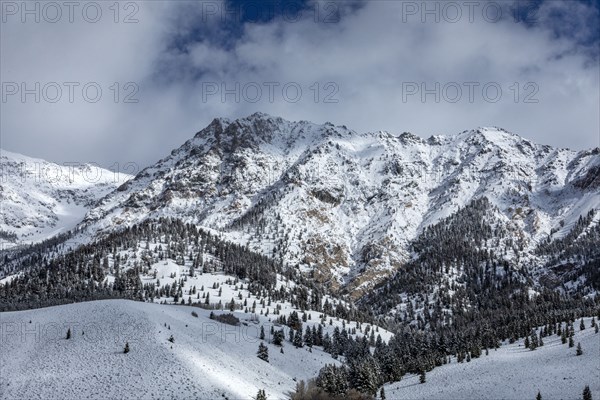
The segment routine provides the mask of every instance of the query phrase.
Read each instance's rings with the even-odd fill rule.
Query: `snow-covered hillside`
[[[280,348],[268,343],[270,324],[266,317],[259,316],[257,321],[250,318],[250,314],[237,313],[243,323],[239,326],[231,326],[209,319],[209,312],[195,307],[162,305],[120,300],[81,303],[35,310],[0,314],[0,325],[2,329],[0,359],[0,397],[4,399],[28,398],[53,399],[163,399],[167,398],[188,399],[249,399],[255,396],[259,389],[264,389],[271,400],[285,398],[287,393],[295,389],[296,381],[313,377],[324,364],[338,363],[329,355],[316,348],[295,348],[286,342],[281,353]],[[269,363],[257,358],[257,348],[262,341],[269,347]],[[265,326],[266,341],[259,340],[260,326]],[[130,352],[124,355],[123,351],[126,341],[130,346]],[[71,340],[64,339],[69,327],[72,333]],[[172,334],[174,342],[168,341]],[[191,315],[193,310],[199,317]]]
[[[587,329],[581,332],[577,326],[574,338],[574,344],[580,342],[583,350],[582,356],[576,356],[576,347],[569,348],[567,344],[562,344],[559,335],[544,338],[544,346],[538,348],[534,351],[524,348],[522,340],[502,346],[498,349],[468,362],[458,363],[454,357],[451,363],[434,369],[426,374],[426,383],[420,384],[418,375],[407,375],[401,382],[385,385],[386,398],[395,399],[428,399],[432,400],[461,399],[534,399],[539,391],[543,399],[581,399],[584,386],[589,385],[593,398],[600,398],[600,334],[596,334],[590,326],[591,318],[585,318]]]
[[[132,176],[113,172],[90,164],[72,163],[60,165],[10,152],[0,149],[0,240],[4,249],[20,244],[34,243],[68,230],[77,225],[95,202],[112,191]]]
[[[314,271],[314,278],[335,290],[343,288],[357,297],[405,263],[411,256],[410,244],[428,226],[452,214],[475,199],[487,197],[494,208],[490,223],[509,231],[521,247],[517,252],[509,242],[495,246],[516,267],[544,263],[535,254],[536,246],[550,235],[553,241],[566,235],[582,215],[600,206],[600,149],[578,152],[539,145],[498,128],[481,128],[450,136],[434,136],[426,140],[409,133],[397,134],[378,132],[359,134],[343,126],[319,125],[304,121],[292,122],[258,113],[238,120],[217,119],[169,156],[143,171],[91,211],[80,226],[82,240],[89,240],[89,235],[102,235],[144,219],[169,215],[222,232],[228,238],[291,265]]]
[[[250,318],[250,314],[236,313],[243,323],[239,326],[226,325],[209,319],[208,311],[192,307],[153,304],[121,300],[89,302],[41,309],[0,314],[1,339],[0,346],[0,395],[4,399],[21,398],[65,399],[93,398],[98,399],[133,398],[147,399],[166,398],[188,399],[211,398],[250,399],[262,388],[270,399],[285,398],[299,380],[314,377],[322,366],[337,362],[317,348],[295,348],[286,341],[281,354],[279,348],[269,343],[269,323],[266,317],[258,315],[258,321]],[[590,326],[590,318],[585,318],[587,329],[581,332],[577,326],[574,341],[582,345],[583,355],[575,356],[576,349],[560,343],[559,336],[545,337],[543,346],[533,351],[524,348],[522,341],[504,345],[469,362],[457,363],[454,357],[451,363],[427,372],[427,383],[419,384],[419,376],[407,375],[402,381],[384,386],[388,399],[519,399],[534,398],[539,390],[543,399],[561,399],[580,398],[584,385],[590,385],[594,399],[600,395],[600,337]],[[269,362],[261,361],[256,355],[261,324],[267,328],[265,342],[269,349]],[[123,348],[128,341],[131,351],[124,355]],[[70,340],[65,339],[68,328],[73,333]]]

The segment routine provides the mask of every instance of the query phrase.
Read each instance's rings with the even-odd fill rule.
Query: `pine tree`
[[[260,334],[259,336],[260,340],[264,340],[265,339],[265,335],[264,328],[262,325],[260,329]]]
[[[386,400],[385,391],[383,386],[380,391],[380,399],[382,400]]]
[[[130,350],[128,342],[126,342],[124,349],[124,353],[127,354]]]
[[[255,399],[258,400],[267,400],[267,398],[266,393],[264,389],[259,389],[258,393]]]
[[[303,347],[302,330],[300,329],[302,329],[300,326],[297,332],[295,332],[292,343],[293,343],[296,348],[299,348]]]
[[[284,334],[283,330],[278,330],[273,333],[273,336],[272,343],[277,346],[281,346],[284,339]]]
[[[536,397],[536,400],[542,400],[541,392],[539,390]]]
[[[596,334],[600,331],[599,330],[598,322],[595,326],[595,332]]]
[[[590,389],[588,385],[586,385],[583,391],[583,400],[592,400],[592,394]]]
[[[67,332],[66,337],[67,340],[71,338],[71,332],[70,327]]]
[[[381,386],[382,380],[380,367],[374,358],[369,355],[358,361],[352,361],[350,364],[349,381],[352,387],[362,393],[366,393],[373,396],[377,393],[377,389]]]
[[[424,384],[426,381],[426,373],[424,369],[422,369],[420,373],[420,375],[419,379],[421,384]]]
[[[530,343],[529,336],[526,336],[525,339],[524,344],[525,348],[530,348]]]
[[[573,337],[570,336],[569,339],[569,348],[575,347],[574,346],[574,344]]]
[[[576,351],[576,355],[579,356],[583,354],[582,347],[581,348],[581,344],[582,343],[578,342]]]
[[[257,357],[262,360],[268,362],[269,362],[268,347],[261,342],[259,345],[257,353]]]
[[[534,350],[539,346],[538,337],[536,333],[535,330],[531,332],[530,345],[529,349]]]
[[[338,367],[335,365],[326,364],[319,372],[316,381],[317,386],[322,389],[333,397],[336,396],[344,396],[349,388],[348,381],[349,379],[348,372],[345,366]]]
[[[312,348],[313,344],[313,337],[311,329],[307,325],[306,330],[304,337],[304,343],[310,348]]]
[[[561,340],[562,344],[566,344],[567,342],[567,337],[566,330],[562,332],[561,336]]]
[[[583,317],[581,319],[580,326],[580,330],[584,330],[585,329],[585,325]]]

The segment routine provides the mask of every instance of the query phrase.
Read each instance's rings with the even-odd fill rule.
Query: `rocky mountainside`
[[[111,192],[118,186],[132,177],[125,174],[120,174],[89,164],[70,164],[60,165],[10,152],[0,149],[0,239],[3,249],[10,248],[20,244],[28,244],[45,239],[72,228],[78,224],[97,200]]]
[[[170,155],[144,170],[100,201],[77,227],[77,240],[88,241],[150,218],[173,216],[219,233],[223,237],[304,271],[334,292],[347,293],[357,298],[395,272],[417,259],[420,251],[414,245],[426,232],[429,227],[444,221],[475,201],[485,198],[483,229],[491,231],[488,240],[468,245],[483,251],[494,250],[494,258],[510,265],[512,271],[535,268],[534,278],[557,285],[565,283],[559,275],[577,267],[581,260],[564,252],[565,246],[596,244],[600,204],[600,149],[579,152],[536,144],[499,128],[481,128],[450,136],[434,136],[424,139],[409,133],[395,134],[384,132],[357,133],[344,126],[320,125],[304,121],[292,122],[260,113],[239,120],[217,119]],[[579,274],[570,285],[582,284]],[[557,266],[557,272],[547,266]]]

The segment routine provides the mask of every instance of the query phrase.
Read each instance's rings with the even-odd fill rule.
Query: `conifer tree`
[[[421,384],[424,384],[426,381],[426,373],[424,369],[422,369],[420,373],[420,375],[419,380]]]
[[[349,378],[350,385],[361,393],[366,393],[373,396],[377,393],[377,390],[381,384],[381,372],[379,366],[374,358],[369,355],[358,361],[351,361],[350,365]]]
[[[572,336],[570,336],[569,339],[569,348],[575,347],[574,346],[574,341]]]
[[[127,354],[130,350],[128,342],[126,342],[124,349],[124,353]]]
[[[584,330],[585,328],[584,318],[582,316],[580,323],[580,330]]]
[[[582,343],[578,342],[576,351],[576,355],[579,356],[583,354],[582,347],[581,348],[581,344]]]
[[[273,333],[273,336],[272,343],[277,346],[281,346],[284,339],[284,334],[283,330],[278,330]]]
[[[313,344],[313,335],[311,329],[307,325],[304,337],[304,343],[310,348],[312,348]]]
[[[267,400],[267,398],[266,393],[264,389],[260,389],[259,388],[258,393],[255,399],[258,400]]]
[[[380,399],[382,400],[386,400],[385,391],[383,386],[380,391]]]
[[[294,334],[293,342],[292,342],[296,348],[300,348],[303,347],[302,331],[301,329],[303,328],[299,327],[298,331]]]
[[[536,397],[536,400],[542,400],[541,392],[539,390]]]
[[[588,385],[586,385],[583,391],[583,400],[592,400],[592,394],[590,389]]]
[[[264,340],[265,338],[264,326],[261,326],[260,330],[260,334],[259,336],[260,340]]]
[[[67,332],[66,337],[67,340],[71,338],[71,332],[70,327]]]
[[[268,362],[269,362],[268,347],[261,342],[259,345],[257,353],[257,357],[262,360]]]

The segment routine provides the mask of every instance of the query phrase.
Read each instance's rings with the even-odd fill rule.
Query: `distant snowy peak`
[[[42,240],[72,228],[81,220],[89,208],[93,207],[98,199],[106,195],[132,176],[107,170],[91,164],[73,163],[57,164],[0,149],[0,239],[3,249],[19,244],[27,244]]]

